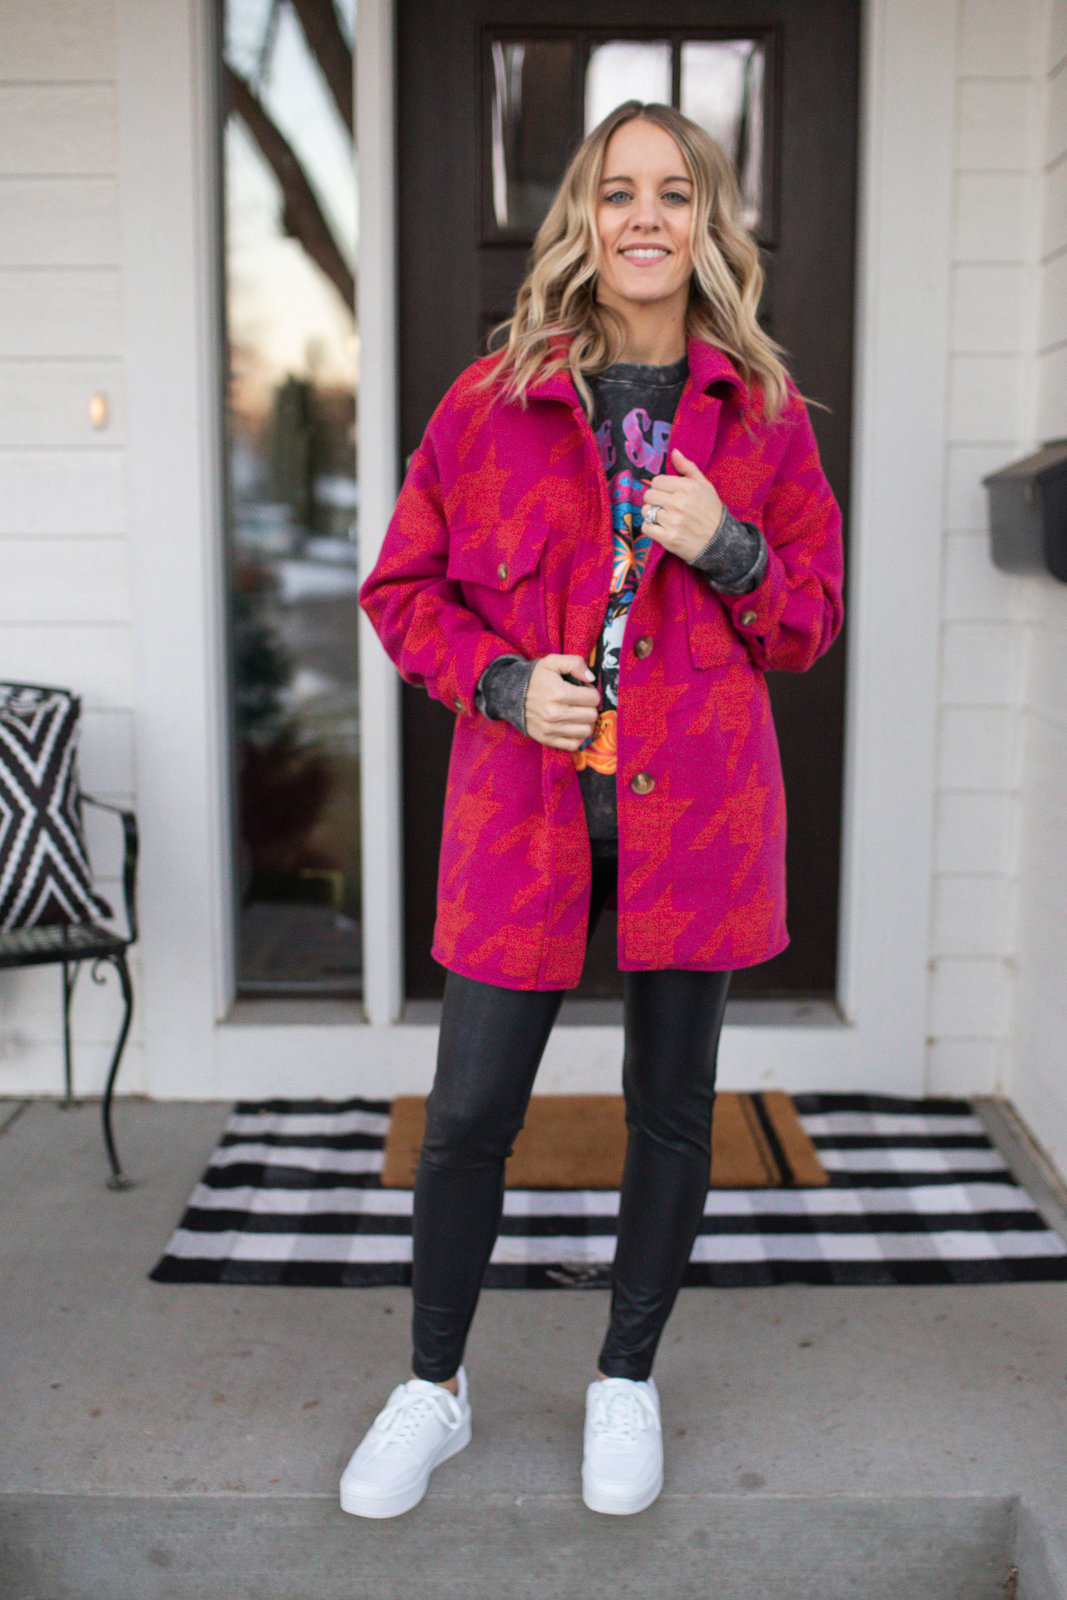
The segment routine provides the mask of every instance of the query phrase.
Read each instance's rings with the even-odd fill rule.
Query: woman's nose
[[[643,229],[655,229],[661,225],[661,215],[659,197],[654,191],[644,194],[638,193],[632,219],[636,225]]]
[[[658,205],[654,200],[650,200],[637,206],[633,217],[634,224],[643,231],[652,231],[660,229],[661,223]]]

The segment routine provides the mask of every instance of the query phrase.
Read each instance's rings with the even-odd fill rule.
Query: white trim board
[[[373,1021],[280,1026],[216,1019],[230,1010],[229,915],[217,505],[216,318],[209,296],[215,269],[206,220],[212,216],[209,0],[118,0],[126,329],[129,376],[131,516],[136,538],[141,665],[138,746],[139,801],[144,825],[146,1087],[153,1096],[223,1098],[238,1094],[392,1092],[428,1086],[434,1029],[401,1022],[398,693],[395,673],[366,628],[361,637],[367,1006]],[[925,1082],[926,972],[932,840],[956,37],[954,0],[867,0],[863,21],[852,543],[839,1023],[727,1026],[723,1043],[723,1083],[921,1093]],[[360,0],[357,45],[362,234],[360,259],[362,559],[371,562],[395,491],[396,429],[392,70],[393,0]],[[620,1030],[559,1025],[548,1048],[538,1089],[616,1086],[621,1052]],[[187,626],[161,629],[158,619],[179,613]],[[580,1085],[572,1064],[590,1050]]]

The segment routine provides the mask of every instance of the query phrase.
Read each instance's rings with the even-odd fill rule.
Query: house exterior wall
[[[1021,727],[1017,940],[1018,983],[1009,1092],[1032,1130],[1062,1171],[1067,1171],[1067,992],[1064,975],[1067,932],[1067,586],[1050,579],[1026,579],[1026,672]],[[1041,217],[1035,268],[1037,301],[1033,384],[1034,440],[1067,437],[1067,0],[1053,0],[1043,44],[1038,105],[1041,116],[1039,158]]]
[[[209,675],[212,611],[203,601],[213,537],[204,484],[186,494],[189,461],[210,456],[209,428],[188,418],[210,408],[211,372],[178,370],[189,337],[172,329],[165,397],[152,349],[150,233],[174,224],[168,181],[194,216],[204,206],[178,139],[172,174],[154,173],[141,153],[158,86],[144,88],[144,74],[172,74],[160,97],[196,131],[203,89],[182,79],[203,42],[178,28],[172,0],[7,0],[0,20],[0,676],[79,685],[84,697],[83,780],[95,793],[137,805],[146,837],[145,938],[135,955],[138,1008],[120,1090],[158,1094],[255,1092],[269,1049],[318,1063],[314,1092],[352,1092],[350,1033],[303,1027],[278,1051],[267,1025],[221,1047],[216,1022],[226,1008],[214,949],[224,940],[218,896],[194,895],[188,862],[207,860],[222,813],[209,796],[192,807],[197,847],[169,848],[180,753],[213,743],[209,714],[188,712]],[[905,719],[917,694],[937,703],[936,777],[920,780],[933,821],[926,1086],[931,1092],[1009,1091],[1032,1120],[1065,1129],[1049,1140],[1067,1166],[1067,1099],[1055,1081],[1065,1018],[1057,970],[1067,934],[1067,731],[1060,688],[1067,663],[1067,594],[1056,584],[999,575],[988,556],[982,475],[1065,428],[1067,268],[1067,0],[960,0],[956,8],[952,239],[921,264],[923,314],[936,326],[943,280],[949,288],[948,362],[899,381],[944,386],[944,505],[923,514],[941,544],[938,679],[911,658],[933,659],[928,632],[909,654]],[[61,1083],[58,977],[47,971],[0,975],[0,1094],[54,1093]],[[84,983],[74,1011],[80,1085],[90,1091],[101,1083],[118,1003],[111,990]],[[378,1089],[421,1083],[432,1059],[432,1029],[369,1029],[384,1042],[366,1066]],[[873,0],[868,38],[870,85],[887,77],[886,95],[924,66],[921,49],[908,50],[906,10],[896,5],[888,45]],[[189,1073],[144,1056],[145,1010],[151,1039],[175,1039],[187,1013],[188,1059],[212,1063]],[[184,649],[155,620],[168,592],[198,614],[199,637]],[[749,1028],[728,1029],[731,1070],[745,1077],[768,1053]],[[894,360],[885,332],[868,309],[869,345],[860,362]],[[159,538],[174,540],[175,572],[167,590],[154,562]],[[98,390],[109,396],[109,427],[91,428],[87,402]],[[811,1032],[811,1061],[829,1070],[834,1039]],[[193,249],[174,267],[178,287],[203,270]],[[884,216],[879,254],[895,260],[894,216]],[[383,690],[366,720],[385,726],[394,703]],[[131,60],[133,28],[143,29],[153,58]],[[921,152],[908,150],[908,183],[922,185]],[[888,698],[901,681],[866,659]],[[391,883],[398,866],[382,847],[371,853]],[[395,965],[378,983],[386,1013]],[[550,1059],[541,1087],[565,1082]],[[868,550],[866,584],[886,553]],[[361,152],[372,143],[361,105]],[[877,838],[856,854],[873,861]],[[135,400],[124,419],[124,387]]]
[[[83,696],[82,775],[84,786],[101,798],[134,802],[136,653],[127,509],[114,9],[108,0],[37,0],[0,7],[0,677],[77,686]],[[59,978],[55,967],[4,974],[0,992],[0,1093],[53,1092],[62,1084]],[[94,1088],[102,1078],[120,1007],[113,978],[101,987],[85,979],[78,990],[75,1011],[80,1085]],[[127,1092],[143,1086],[143,1037],[137,1013],[122,1078]],[[90,847],[97,860],[121,863],[121,845],[90,817]],[[88,402],[98,392],[107,397],[108,426],[93,429]],[[100,885],[110,901],[120,904],[118,876]],[[131,960],[135,985],[141,987],[140,951]]]
[[[928,1086],[932,1092],[1005,1090],[1010,1072],[1015,976],[1020,728],[1024,683],[1026,583],[998,572],[990,560],[983,475],[1026,452],[1032,439],[1032,360],[1039,191],[1037,126],[1046,0],[960,0],[958,29],[948,391],[934,862],[931,905]]]

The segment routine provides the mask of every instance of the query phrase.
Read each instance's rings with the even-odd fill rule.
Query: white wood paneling
[[[115,268],[0,268],[0,358],[58,358],[120,356],[120,323],[120,278]]]
[[[940,571],[936,527],[943,496],[945,383],[916,384],[919,366],[944,371],[948,330],[952,127],[956,37],[956,5],[871,5],[864,16],[865,81],[862,156],[856,445],[857,475],[851,525],[862,533],[852,556],[842,909],[842,1001],[870,1070],[883,1080],[922,1087],[925,1025],[925,952],[929,915],[932,808]],[[910,619],[907,658],[886,623],[905,613]],[[892,703],[908,705],[907,718],[893,717]],[[924,169],[928,180],[917,189],[912,174]],[[897,996],[884,981],[893,966]],[[904,81],[910,86],[906,103],[898,91]]]
[[[927,1090],[932,1095],[958,1096],[964,1085],[970,1093],[998,1094],[1004,1090],[1008,1069],[1008,1049],[1003,1040],[972,1038],[941,1038],[932,1040],[929,1052],[928,1079]]]
[[[1067,939],[1067,586],[1036,576],[1027,580],[1030,620],[1020,802],[1018,981],[1017,1028],[1009,1092],[1051,1157],[1067,1172],[1067,1081],[1064,1076],[1067,1006],[1063,961]],[[1062,301],[1067,289],[1067,5],[1055,0],[1051,8],[1046,106],[1043,251],[1039,316],[1036,328],[1036,427],[1039,437],[1067,436],[1067,316]]]
[[[934,888],[932,953],[935,957],[956,956],[975,956],[998,957],[1004,946],[1004,929],[1013,908],[1013,887],[1005,876],[970,874],[936,878]]]
[[[55,1040],[40,1040],[15,1022],[5,1025],[0,1016],[0,1086],[4,1095],[11,1097],[30,1095],[60,1096],[63,1091],[62,1051]],[[76,1098],[100,1096],[106,1080],[112,1048],[112,1043],[77,1040],[74,1051],[74,1085]],[[116,1088],[116,1094],[145,1094],[147,1085],[144,1046],[131,1040],[124,1055]],[[117,1106],[113,1120],[115,1139],[121,1156],[123,1147],[121,1111]],[[99,1114],[93,1107],[94,1137],[99,1138]],[[106,1171],[106,1157],[101,1143],[100,1150],[101,1173]]]
[[[87,710],[83,708],[79,752],[80,777],[85,790],[102,799],[110,800],[120,795],[125,803],[133,796],[135,784],[134,757],[134,722],[132,712],[121,710]]]
[[[1005,791],[983,791],[969,792],[950,791],[939,793],[936,800],[936,816],[934,868],[938,874],[1012,874],[1015,862],[1016,810],[1013,795]]]
[[[941,699],[944,705],[985,706],[1015,706],[1019,701],[1022,690],[1022,631],[1011,622],[968,622],[947,622],[943,625]]]
[[[959,172],[956,181],[953,226],[953,257],[955,261],[1018,262],[1027,260],[1026,242],[1032,182],[1026,174],[1018,173]]]
[[[90,266],[115,264],[118,258],[117,185],[113,178],[52,178],[0,177],[0,266]]]
[[[1017,77],[1030,78],[1039,67],[1040,12],[1036,6],[1006,4],[1004,0],[963,0],[960,15],[960,73],[964,76]]]
[[[128,622],[131,604],[128,543],[125,538],[48,539],[6,539],[0,547],[0,623],[20,623],[30,616],[38,623]]]
[[[5,81],[88,81],[114,78],[115,69],[114,5],[111,0],[34,0],[29,4],[8,0],[0,8],[0,76]]]
[[[1018,356],[976,356],[955,354],[950,361],[948,435],[954,442],[984,443],[1015,440],[1021,435],[1024,371]]]
[[[1047,63],[1050,74],[1061,70],[1067,62],[1067,0],[1051,0],[1049,23],[1048,58]]]
[[[1067,247],[1067,154],[1060,154],[1048,170],[1044,186],[1042,252],[1047,257]]]
[[[957,147],[959,168],[990,171],[1022,169],[1027,165],[1034,107],[1033,85],[1031,80],[963,80],[959,86]]]
[[[1029,273],[1019,264],[997,266],[958,264],[953,271],[953,319],[951,333],[953,351],[957,353],[986,354],[1017,354],[1023,339],[1025,319],[1029,310]]]
[[[1011,1012],[1012,988],[1008,962],[1002,958],[946,958],[936,959],[932,964],[930,999],[930,1029],[935,1038],[972,1037],[1001,1039],[1005,1036]]]
[[[1045,265],[1042,275],[1042,293],[1040,335],[1041,348],[1049,349],[1067,344],[1067,247]]]
[[[1067,137],[1067,64],[1061,64],[1050,76],[1048,83],[1047,118],[1046,126],[1047,140],[1046,160],[1053,160],[1063,151]]]
[[[0,1006],[28,1045],[52,1043],[58,1055],[63,1035],[60,967],[50,966],[0,972]],[[114,1044],[122,1014],[122,999],[116,975],[110,967],[103,968],[104,982],[94,983],[90,969],[84,966],[78,978],[72,1010],[72,1035],[76,1069],[83,1046]],[[143,975],[135,946],[129,957],[135,1000],[129,1044],[143,1043],[143,1035],[135,999]],[[121,890],[116,897],[117,885],[101,882],[98,886],[100,894],[112,904],[121,899]],[[0,1061],[0,1088],[3,1084],[3,1065]]]
[[[121,444],[123,437],[123,370],[120,363],[104,359],[81,362],[0,362],[0,450],[9,449],[86,447],[99,449]],[[99,393],[107,397],[108,419],[106,427],[97,430],[90,419],[90,400]]]
[[[1055,791],[1067,798],[1067,739],[1062,735],[1067,723],[1067,591],[1062,587],[1048,590],[1049,600],[1058,604],[1060,626],[1043,625],[1033,628],[1030,645],[1028,709],[1041,731],[1041,744],[1028,753],[1028,764],[1042,785],[1055,785]]]
[[[110,445],[100,449],[14,451],[0,450],[0,535],[65,536],[75,532],[81,535],[109,535],[122,531],[127,517],[122,453]]]
[[[1044,353],[1040,368],[1038,400],[1035,423],[1035,432],[1037,439],[1063,438],[1067,433],[1067,345]]]
[[[938,757],[938,787],[942,790],[1013,790],[1017,782],[1018,772],[1019,719],[1013,709],[990,707],[962,707],[949,705],[941,709]]]
[[[0,627],[0,678],[66,686],[77,690],[87,705],[104,708],[133,705],[136,692],[136,674],[133,642],[128,624],[77,625],[22,624]]]
[[[138,650],[136,759],[138,804],[145,820],[142,861],[144,990],[142,1000],[155,1095],[216,1095],[216,1022],[230,998],[230,812],[225,729],[226,681],[218,419],[222,381],[217,295],[221,272],[214,229],[215,109],[213,102],[214,7],[205,0],[146,6],[139,0],[120,0],[116,8],[122,217],[123,308],[129,412],[128,474]]]
[[[988,533],[948,533],[945,542],[945,553],[942,616],[947,621],[979,622],[991,617],[1009,617],[1019,604],[1023,584],[1018,576],[1002,572],[992,563]]]
[[[113,84],[29,84],[13,86],[0,82],[0,147],[3,169],[9,175],[111,175],[115,169],[115,93]]]

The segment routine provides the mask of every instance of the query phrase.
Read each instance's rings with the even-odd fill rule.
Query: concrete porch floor
[[[579,1502],[582,1404],[607,1309],[603,1291],[487,1292],[467,1350],[475,1433],[473,1445],[436,1474],[425,1502],[405,1518],[375,1525],[343,1516],[335,1505],[338,1471],[392,1385],[407,1373],[407,1292],[158,1285],[147,1278],[216,1142],[227,1106],[119,1101],[115,1136],[136,1188],[109,1192],[95,1103],[64,1112],[53,1101],[0,1104],[0,1343],[5,1401],[0,1442],[0,1596],[8,1600],[240,1597],[469,1596],[710,1596],[836,1600],[836,1596],[1045,1600],[1067,1591],[1067,1284],[944,1288],[683,1290],[657,1359],[667,1457],[665,1495],[640,1518],[596,1518]],[[1022,1568],[1017,1588],[1003,1588],[1011,1564]],[[1000,1135],[1016,1156],[1008,1121]]]

